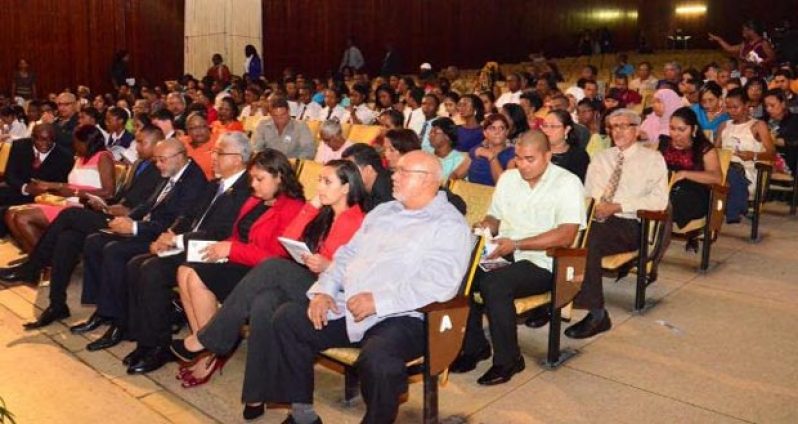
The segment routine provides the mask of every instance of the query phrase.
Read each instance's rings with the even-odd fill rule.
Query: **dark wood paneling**
[[[110,86],[108,73],[114,52],[124,48],[131,52],[131,71],[137,77],[156,82],[174,78],[183,72],[183,46],[184,0],[4,0],[0,20],[4,41],[3,53],[0,57],[0,90],[7,92],[10,87],[10,79],[19,58],[27,58],[38,77],[38,89],[41,96],[80,84],[86,84],[97,90],[108,90]]]

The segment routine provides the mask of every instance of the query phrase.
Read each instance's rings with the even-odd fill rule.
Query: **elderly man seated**
[[[669,197],[667,168],[663,157],[658,151],[647,149],[636,142],[639,133],[640,117],[633,110],[621,109],[610,114],[608,128],[615,146],[596,154],[588,167],[585,183],[586,194],[596,200],[595,221],[592,225],[588,239],[588,254],[584,281],[580,292],[575,300],[575,306],[591,311],[583,320],[565,330],[566,336],[578,339],[591,337],[611,328],[611,322],[604,305],[601,261],[604,256],[636,250],[639,244],[640,225],[636,215],[638,210],[664,210],[667,206]]]
[[[348,140],[343,135],[341,123],[338,120],[332,119],[323,122],[320,128],[320,134],[321,142],[318,147],[314,160],[323,164],[332,160],[341,159],[344,151],[354,143]]]
[[[283,97],[274,97],[269,100],[269,112],[271,119],[261,121],[256,128],[251,139],[254,152],[259,152],[267,148],[278,150],[290,158],[313,159],[315,152],[315,147],[312,133],[304,122],[292,118],[287,100]]]
[[[482,328],[482,316],[487,313],[493,349],[493,366],[477,381],[484,386],[508,382],[514,374],[524,369],[524,360],[520,352],[517,339],[514,299],[550,292],[553,281],[552,259],[546,255],[546,249],[571,246],[581,226],[585,225],[585,214],[583,187],[578,177],[551,162],[552,155],[548,140],[542,132],[534,130],[524,134],[516,144],[515,159],[517,168],[504,172],[497,183],[488,214],[479,225],[499,237],[494,240],[496,247],[488,258],[511,257],[512,263],[489,272],[478,271],[474,284],[484,300],[484,306],[472,303],[463,350],[451,368],[452,372],[462,373],[473,370],[478,362],[491,356],[490,347]]]
[[[270,387],[268,402],[292,403],[292,412],[287,422],[306,423],[321,422],[313,409],[314,373],[313,368],[315,355],[326,348],[359,346],[362,350],[356,365],[366,406],[365,423],[389,423],[395,420],[401,395],[407,390],[406,362],[423,355],[425,336],[423,318],[416,310],[431,303],[447,301],[456,295],[467,268],[472,237],[464,218],[439,190],[441,169],[437,159],[431,154],[414,150],[401,158],[393,175],[395,200],[381,205],[367,215],[361,227],[349,243],[338,250],[331,265],[308,291],[311,305],[307,308],[296,303],[285,303],[276,313],[273,324],[278,334],[274,344],[276,361],[268,379]]]

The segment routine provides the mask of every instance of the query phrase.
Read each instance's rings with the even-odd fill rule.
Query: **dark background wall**
[[[110,89],[109,69],[115,50],[126,49],[132,53],[131,68],[134,75],[158,82],[173,78],[183,70],[183,42],[184,0],[2,0],[0,16],[0,30],[3,46],[0,56],[0,90],[7,92],[10,88],[12,74],[19,58],[27,58],[39,80],[37,85],[40,97],[52,91],[59,91],[64,87],[85,84],[95,89]]]
[[[407,71],[412,71],[422,62],[431,62],[436,69],[449,64],[465,67],[479,67],[487,60],[515,62],[525,59],[529,53],[543,51],[552,56],[573,55],[580,30],[608,27],[613,34],[616,45],[624,49],[634,48],[638,32],[642,30],[656,49],[664,47],[666,35],[678,27],[695,36],[690,47],[711,47],[706,38],[706,31],[714,31],[734,42],[739,40],[740,25],[746,18],[755,18],[771,24],[796,14],[798,0],[771,0],[744,2],[736,0],[707,0],[707,15],[681,17],[674,14],[677,5],[702,1],[657,0],[263,0],[264,59],[267,75],[276,76],[286,65],[313,75],[338,66],[347,35],[354,35],[370,69],[377,70],[382,59],[386,42],[392,42],[399,51]],[[106,90],[109,86],[108,69],[116,49],[127,48],[132,54],[131,67],[134,75],[156,82],[174,78],[182,72],[184,48],[183,40],[184,0],[3,0],[0,16],[0,31],[4,44],[0,60],[0,90],[8,91],[12,72],[19,57],[28,58],[39,77],[39,89],[42,94],[85,83]]]

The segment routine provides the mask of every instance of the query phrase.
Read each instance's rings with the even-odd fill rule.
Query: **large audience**
[[[234,353],[248,323],[246,363],[242,393],[246,420],[263,416],[266,403],[290,403],[289,423],[322,422],[313,409],[313,364],[317,353],[332,347],[361,347],[358,368],[368,423],[393,422],[407,384],[406,363],[424,354],[425,331],[418,308],[456,297],[468,265],[473,233],[464,216],[469,205],[447,188],[453,179],[494,187],[487,212],[475,226],[489,233],[488,265],[476,273],[464,345],[449,370],[464,374],[489,358],[493,365],[476,381],[483,386],[505,383],[526,366],[518,345],[514,299],[551,291],[553,262],[546,249],[570,246],[591,220],[584,281],[574,303],[589,313],[564,331],[569,338],[587,338],[612,329],[602,290],[602,257],[637,249],[641,232],[638,210],[669,210],[676,229],[707,216],[711,186],[728,184],[727,224],[745,220],[757,180],[756,162],[767,161],[781,174],[793,174],[798,164],[798,83],[789,64],[779,64],[758,23],[748,22],[739,46],[710,35],[730,57],[697,70],[672,61],[655,70],[649,62],[632,63],[621,53],[606,82],[594,65],[585,65],[574,85],[566,84],[555,63],[542,59],[504,76],[493,61],[472,77],[451,66],[435,73],[427,62],[416,76],[389,72],[371,79],[351,41],[338,72],[323,80],[287,68],[278,80],[266,80],[257,51],[248,45],[245,74],[236,76],[217,53],[201,81],[189,75],[154,85],[130,77],[127,53],[119,53],[112,69],[114,93],[99,94],[84,86],[40,97],[28,62],[20,59],[10,96],[0,96],[1,142],[10,152],[0,185],[0,228],[27,256],[0,271],[2,281],[35,284],[49,274],[49,306],[25,329],[38,329],[70,316],[66,293],[78,263],[83,262],[81,303],[97,306],[91,317],[69,329],[76,334],[105,330],[86,350],[97,352],[131,339],[136,347],[122,360],[129,374],[148,374],[177,359],[181,363],[177,377],[185,388],[206,384]],[[312,187],[303,187],[295,171],[314,162],[321,168]],[[526,325],[539,328],[550,319],[548,307],[531,311]],[[367,141],[348,138],[358,126],[376,129]],[[732,152],[727,172],[722,165],[720,148]],[[182,323],[189,326],[184,338],[172,339]],[[695,248],[700,232],[691,232],[686,246]]]

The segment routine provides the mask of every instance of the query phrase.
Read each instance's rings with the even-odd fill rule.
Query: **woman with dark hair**
[[[486,90],[479,93],[479,97],[483,104],[483,108],[486,114],[491,114],[498,113],[498,110],[495,105],[496,101],[496,97],[494,93]]]
[[[745,94],[741,88],[730,90],[726,97],[726,109],[731,119],[725,122],[719,127],[715,145],[733,151],[732,162],[727,175],[729,186],[726,214],[727,223],[739,223],[742,215],[748,211],[748,200],[756,186],[757,174],[754,163],[758,160],[773,160],[775,150],[770,133],[765,122],[752,118],[745,100]]]
[[[748,79],[744,86],[745,97],[748,105],[750,116],[756,119],[765,119],[765,113],[763,101],[763,97],[764,93],[767,89],[767,84],[764,79],[758,77]]]
[[[182,340],[174,340],[173,345],[178,356],[189,361],[205,348],[219,357],[231,354],[240,339],[240,327],[248,321],[250,326],[242,399],[247,404],[244,414],[248,420],[263,413],[265,369],[271,365],[270,346],[274,341],[271,317],[281,304],[289,301],[307,304],[306,292],[328,266],[338,248],[347,243],[359,228],[364,218],[362,206],[366,191],[357,166],[348,160],[332,160],[321,169],[316,196],[306,204],[285,230],[282,237],[306,243],[310,253],[305,254],[302,263],[280,258],[268,259],[250,270],[235,287],[213,318],[198,332]],[[199,372],[181,371],[184,387],[204,383],[211,374],[207,369],[216,369],[212,365]]]
[[[743,42],[735,45],[731,45],[722,38],[711,33],[709,35],[710,40],[718,43],[722,49],[731,54],[736,55],[742,60],[749,63],[768,66],[775,60],[776,54],[772,46],[764,37],[764,27],[758,22],[754,20],[748,20],[742,26],[742,32]]]
[[[19,59],[17,66],[17,69],[12,76],[11,93],[11,98],[20,97],[26,100],[37,99],[36,76],[30,69],[30,65],[26,59]]]
[[[222,302],[233,290],[239,281],[255,266],[265,260],[277,257],[288,257],[287,253],[277,239],[285,230],[304,205],[303,190],[285,154],[272,149],[267,149],[253,156],[248,166],[253,194],[244,204],[233,227],[232,235],[226,240],[213,243],[201,252],[204,262],[182,264],[177,270],[177,279],[181,299],[193,336],[206,325],[216,312],[218,302]],[[196,379],[193,373],[184,380],[184,388],[204,383],[214,371],[222,366],[226,358],[212,358],[193,365],[192,372],[201,373]]]
[[[111,81],[115,90],[119,90],[120,87],[127,85],[127,80],[130,76],[128,65],[130,60],[130,53],[126,50],[120,50],[115,53],[110,70]]]
[[[384,137],[384,156],[389,169],[394,169],[398,162],[401,156],[411,151],[421,149],[421,142],[417,134],[412,130],[400,128],[387,131]]]
[[[484,105],[481,99],[475,94],[462,95],[457,105],[457,110],[464,123],[458,127],[458,144],[455,148],[462,152],[468,152],[476,146],[480,144],[484,138],[483,130],[481,124],[484,119],[485,114]]]
[[[509,145],[507,137],[509,133],[510,123],[502,114],[491,114],[484,121],[483,128],[484,140],[482,144],[472,148],[462,163],[451,175],[451,179],[462,179],[467,177],[468,181],[479,184],[494,186],[500,175],[504,171],[515,154],[514,148]]]
[[[501,114],[505,116],[511,124],[511,128],[508,137],[514,145],[517,138],[530,129],[526,115],[524,111],[520,105],[513,103],[506,103],[501,108]]]
[[[66,183],[35,181],[38,186],[56,197],[43,196],[48,204],[29,204],[10,209],[6,214],[5,219],[10,232],[19,243],[23,251],[30,252],[46,229],[62,210],[70,206],[75,206],[89,194],[102,198],[111,198],[115,191],[115,173],[113,157],[105,146],[105,140],[100,130],[91,124],[76,128],[73,138],[73,148],[77,157],[72,170],[69,174]]]
[[[551,162],[569,171],[578,177],[584,182],[585,175],[590,161],[590,157],[585,150],[579,148],[577,138],[573,130],[575,125],[570,114],[566,111],[562,110],[553,110],[547,115],[541,127],[543,132],[547,137],[549,141],[552,154]]]
[[[462,125],[464,122],[458,113],[457,106],[460,99],[460,95],[453,91],[449,91],[443,95],[443,101],[439,109],[438,115],[442,117],[446,117],[451,118],[456,125]]]
[[[699,91],[699,103],[691,106],[690,107],[696,115],[701,129],[711,131],[713,140],[715,137],[719,126],[729,118],[728,114],[723,111],[722,103],[723,89],[714,81],[708,81]]]
[[[249,79],[250,82],[254,82],[260,78],[262,74],[262,63],[256,49],[253,45],[245,45],[245,57],[246,57],[243,76]]]
[[[217,120],[211,124],[211,143],[215,146],[216,140],[223,134],[227,132],[238,131],[244,131],[243,125],[237,118],[239,113],[238,106],[231,97],[224,97],[220,99],[217,111]]]
[[[723,184],[718,153],[703,132],[695,112],[689,107],[681,107],[673,113],[670,120],[669,136],[661,138],[658,148],[664,158],[669,171],[673,173],[670,199],[673,211],[673,221],[679,229],[691,221],[707,216],[710,191],[708,185]],[[687,242],[688,249],[697,247],[696,240],[692,235]]]
[[[767,92],[764,97],[764,103],[769,119],[768,124],[770,131],[773,136],[775,147],[779,154],[783,156],[788,169],[782,171],[791,172],[793,176],[798,175],[798,115],[791,113],[788,107],[788,102],[786,94],[782,89],[772,89]]]
[[[446,117],[442,117],[433,121],[431,125],[430,136],[430,143],[434,150],[434,153],[440,162],[443,170],[442,175],[442,181],[444,184],[448,180],[451,173],[458,168],[465,158],[465,153],[454,150],[457,143],[457,128],[452,119]]]
[[[387,110],[393,109],[398,100],[397,94],[395,92],[389,85],[383,84],[378,87],[375,91],[375,105],[374,109],[377,114],[381,114]]]
[[[210,88],[204,88],[204,89],[196,91],[196,95],[194,101],[204,107],[204,113],[207,118],[208,122],[212,124],[214,122],[218,119],[218,112],[214,106],[214,101],[215,97],[213,93]]]

